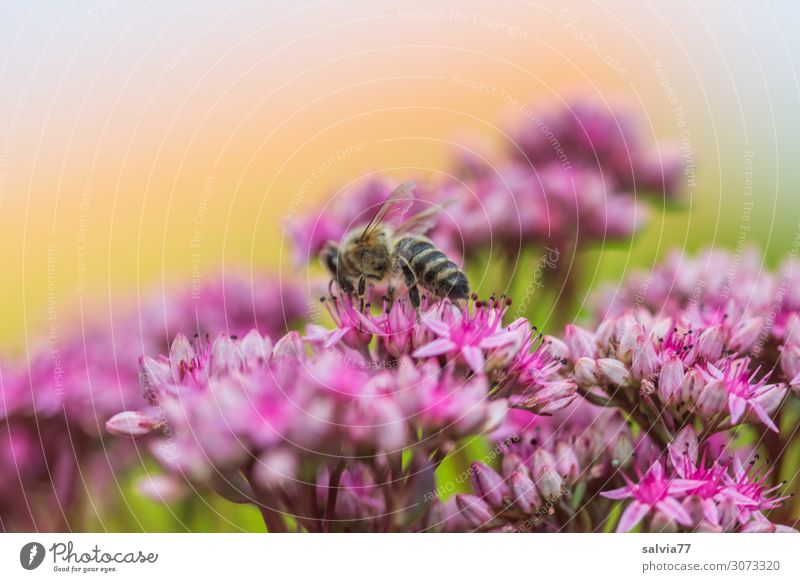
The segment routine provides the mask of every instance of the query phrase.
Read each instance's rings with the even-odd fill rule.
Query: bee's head
[[[336,275],[338,268],[338,264],[339,248],[337,244],[332,241],[328,241],[324,245],[320,252],[319,256],[322,263],[331,274]]]
[[[348,238],[343,245],[346,260],[355,270],[372,275],[381,276],[388,270],[390,261],[387,236],[385,232],[380,229],[369,234],[365,239],[362,232],[355,231],[354,236]]]

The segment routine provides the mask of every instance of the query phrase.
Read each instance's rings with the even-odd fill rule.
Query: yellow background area
[[[581,97],[609,106],[624,106],[641,118],[645,139],[675,141],[696,171],[685,205],[666,214],[658,211],[631,251],[626,245],[596,251],[602,276],[618,278],[634,265],[649,265],[672,246],[693,249],[706,245],[760,244],[773,262],[789,248],[797,227],[799,169],[794,157],[798,145],[797,80],[790,59],[800,48],[782,8],[731,2],[653,4],[636,2],[593,4],[545,2],[404,2],[216,3],[144,5],[106,0],[78,9],[45,7],[3,8],[0,43],[0,211],[2,294],[0,309],[0,349],[15,354],[38,342],[49,316],[68,325],[82,317],[106,314],[150,289],[207,280],[230,268],[294,271],[283,225],[336,189],[372,171],[386,172],[401,179],[446,173],[453,145],[485,140],[488,150],[498,152],[508,141],[507,130],[522,122],[522,103],[541,110]]]

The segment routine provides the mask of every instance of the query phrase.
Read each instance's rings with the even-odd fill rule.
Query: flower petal
[[[436,334],[440,336],[445,336],[449,335],[450,326],[443,321],[442,320],[430,317],[425,317],[427,318],[423,318],[423,324]]]
[[[324,342],[324,348],[328,349],[339,343],[344,336],[349,330],[348,328],[338,328],[330,334]]]
[[[747,403],[743,398],[734,394],[731,394],[728,401],[731,421],[732,425],[738,423],[745,411]]]
[[[608,491],[602,492],[599,494],[603,497],[614,500],[618,500],[630,497],[631,493],[631,487],[620,487],[622,488],[615,489]]]
[[[621,533],[628,532],[636,526],[650,510],[650,506],[634,501],[626,508],[621,517],[616,532]]]
[[[771,430],[777,433],[779,430],[778,428],[770,418],[762,406],[756,402],[751,401],[748,403],[751,411]]]
[[[381,330],[375,323],[372,319],[358,310],[353,310],[360,323],[366,331],[374,335],[379,335],[382,333]]]
[[[693,479],[671,479],[669,482],[668,489],[669,493],[673,495],[685,493],[693,490],[707,483],[706,481]]]
[[[485,361],[483,352],[480,348],[473,346],[466,346],[462,349],[462,353],[467,363],[476,374],[483,372]]]
[[[718,526],[720,525],[720,520],[719,513],[716,502],[712,499],[704,499],[702,503],[703,512],[705,520],[711,524]]]
[[[480,341],[479,346],[484,349],[491,349],[500,347],[512,343],[518,339],[520,335],[517,331],[505,331],[496,333],[484,338]]]
[[[417,349],[412,355],[416,358],[423,358],[441,355],[452,351],[458,347],[453,341],[448,338],[439,338]]]
[[[667,497],[657,503],[656,506],[660,511],[679,524],[687,527],[692,525],[692,520],[689,514],[683,505],[676,499],[672,497]]]

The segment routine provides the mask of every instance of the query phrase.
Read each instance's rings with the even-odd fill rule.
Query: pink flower
[[[142,314],[141,323],[149,327],[161,325],[160,333],[162,342],[180,332],[191,336],[196,333],[202,336],[209,334],[213,336],[223,332],[227,335],[243,336],[255,328],[263,335],[279,337],[308,317],[309,309],[309,292],[294,281],[285,277],[267,276],[234,270],[191,289],[177,289],[165,294],[153,295],[147,299],[146,314]]]
[[[399,363],[395,396],[412,426],[427,438],[453,440],[469,434],[489,433],[495,430],[504,419],[508,406],[504,399],[492,400],[486,399],[489,388],[485,375],[475,375],[465,381],[451,370],[440,371],[433,361],[424,362],[420,367],[414,367],[410,359],[406,358]]]
[[[106,424],[106,429],[112,434],[119,436],[129,436],[134,437],[147,435],[160,425],[161,420],[156,415],[145,412],[137,411],[129,411],[120,413],[110,419]]]
[[[151,405],[122,412],[109,419],[107,427],[114,434],[147,438],[148,447],[167,473],[213,489],[226,498],[246,503],[267,497],[303,522],[313,532],[325,521],[324,514],[310,515],[300,490],[291,495],[278,494],[298,487],[297,476],[320,470],[322,475],[341,476],[338,507],[342,515],[362,519],[361,526],[383,527],[377,517],[384,494],[373,497],[376,468],[402,462],[404,450],[411,456],[403,462],[409,473],[421,472],[437,450],[449,451],[457,440],[470,435],[492,432],[505,420],[507,401],[491,395],[487,376],[440,366],[436,359],[402,357],[391,366],[377,368],[369,338],[383,332],[387,315],[359,315],[348,302],[332,310],[338,329],[346,331],[338,337],[314,333],[304,340],[292,332],[274,344],[254,330],[241,340],[221,334],[212,342],[198,338],[193,342],[180,334],[173,342],[169,357],[142,358],[140,377]],[[351,359],[348,334],[355,333],[361,352]],[[393,495],[405,500],[404,478],[397,478],[391,486],[398,489]],[[362,485],[342,475],[364,476],[367,470],[372,477]],[[332,487],[320,481],[317,494],[327,498]],[[280,522],[270,519],[272,529],[281,527]],[[344,474],[336,467],[347,460]],[[447,304],[437,307],[441,311],[454,308]],[[374,516],[366,507],[379,510]]]
[[[512,405],[517,408],[525,409],[538,414],[551,414],[566,407],[577,398],[576,384],[559,374],[565,363],[553,355],[552,341],[530,330],[525,337],[524,343],[510,363],[499,384],[499,394],[507,394]]]
[[[768,483],[771,471],[760,472],[764,469],[752,463],[745,468],[739,459],[734,456],[732,468],[733,474],[726,478],[722,495],[731,499],[738,509],[737,519],[741,524],[745,524],[762,511],[768,511],[780,506],[790,496],[772,497],[773,493],[782,487],[785,483],[780,484],[770,487]]]
[[[702,485],[702,481],[667,476],[663,465],[661,461],[655,461],[644,475],[639,474],[639,482],[635,483],[623,474],[623,478],[628,486],[609,491],[601,492],[602,496],[609,499],[618,500],[629,498],[633,500],[624,510],[617,528],[617,532],[626,532],[631,530],[649,513],[658,512],[669,521],[673,521],[680,525],[687,526],[692,525],[692,519],[679,500],[689,492]]]
[[[366,349],[373,335],[381,334],[381,330],[369,314],[363,314],[349,297],[322,299],[325,306],[335,325],[332,329],[313,324],[307,324],[307,333],[304,339],[315,343],[319,342],[326,350],[340,343],[349,348],[359,351]]]
[[[727,399],[731,422],[735,424],[740,422],[746,411],[750,411],[762,422],[773,431],[778,432],[778,428],[769,417],[769,413],[775,410],[786,391],[786,387],[779,384],[766,384],[769,375],[764,375],[758,380],[760,369],[750,371],[750,358],[743,358],[725,362],[721,369],[712,364],[708,363],[706,374],[709,380],[717,380],[722,382],[727,393]]]
[[[447,305],[439,311],[439,317],[428,311],[422,323],[438,338],[414,350],[413,356],[417,358],[426,358],[447,355],[462,359],[474,373],[483,373],[486,361],[486,353],[498,349],[515,342],[518,336],[513,330],[508,330],[502,326],[502,317],[509,307],[502,302],[491,301],[487,305],[477,302],[472,314],[451,308]]]
[[[602,171],[606,181],[615,187],[674,198],[680,191],[680,185],[684,164],[678,151],[672,147],[650,148],[644,144],[635,121],[627,112],[603,109],[592,104],[579,101],[561,109],[540,112],[534,109],[535,117],[520,125],[517,138],[520,150],[516,154],[535,167],[550,163],[572,168],[584,168]]]

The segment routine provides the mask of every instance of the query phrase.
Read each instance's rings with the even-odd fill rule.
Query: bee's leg
[[[391,311],[394,302],[394,298],[396,290],[394,282],[391,278],[387,290],[387,298],[388,300],[387,311]]]
[[[359,278],[357,291],[360,303],[360,310],[363,314],[365,307],[366,281],[367,277],[366,274],[362,274]]]
[[[417,280],[407,260],[403,257],[398,257],[398,263],[402,272],[407,287],[409,291],[409,295],[411,303],[417,314],[417,320],[421,321],[420,310],[420,297],[417,285]]]

